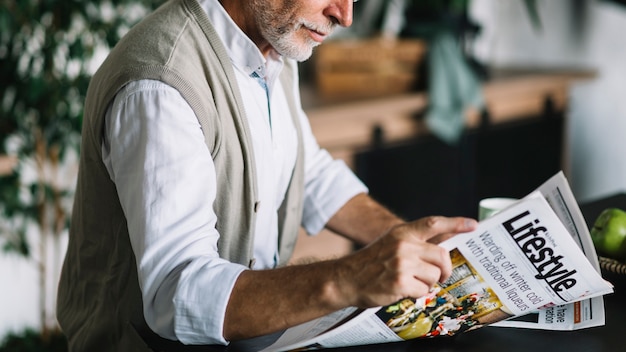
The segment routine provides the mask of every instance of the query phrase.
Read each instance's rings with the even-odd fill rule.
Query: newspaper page
[[[278,351],[314,349],[389,342],[444,335],[453,335],[533,312],[543,307],[557,307],[612,292],[612,286],[602,278],[589,261],[579,259],[583,256],[580,249],[543,196],[537,192],[481,223],[475,231],[458,235],[442,243],[443,248],[449,249],[454,271],[449,279],[435,286],[428,295],[415,299],[407,298],[388,306],[364,310],[357,315],[313,337],[294,336],[289,329],[273,344],[263,351]]]
[[[574,330],[605,325],[604,299],[600,296],[573,303],[540,309],[532,313],[494,324],[493,326],[531,328],[553,330]],[[597,255],[587,225],[567,180],[562,171],[548,180],[537,189],[545,198],[579,247],[595,269],[600,273],[600,267]]]

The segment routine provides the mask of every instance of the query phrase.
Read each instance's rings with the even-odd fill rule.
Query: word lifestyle
[[[549,241],[545,239],[549,231],[541,225],[538,219],[533,219],[529,211],[525,211],[502,223],[504,228],[515,241],[537,271],[535,278],[545,281],[555,293],[560,297],[562,292],[575,286],[577,281],[574,276],[576,270],[568,270],[562,262],[563,256],[555,253],[554,249],[548,246]]]

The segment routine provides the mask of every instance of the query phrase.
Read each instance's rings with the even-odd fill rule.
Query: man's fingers
[[[431,216],[420,219],[409,224],[410,226],[414,226],[415,233],[421,240],[433,243],[438,243],[459,233],[469,232],[474,230],[476,228],[477,224],[476,220],[470,218],[460,217],[453,217]]]
[[[452,265],[448,251],[438,245],[439,242],[458,233],[468,232],[474,230],[478,224],[475,220],[461,217],[451,218],[436,216],[432,216],[394,227],[389,233],[353,255],[345,258],[351,273],[346,277],[349,283],[348,287],[355,287],[349,292],[359,292],[355,303],[359,306],[367,307],[375,305],[384,305],[403,297],[419,297],[428,293],[435,283],[447,280],[452,273]]]
[[[450,258],[448,252],[436,245],[429,245],[435,247],[430,249],[431,254],[427,256],[423,256],[421,261],[412,269],[412,283],[405,288],[412,290],[406,295],[412,297],[419,297],[428,293],[429,291],[436,283],[445,281],[450,276],[452,269]],[[435,254],[440,251],[441,251],[439,255]]]
[[[449,252],[440,246],[434,244],[426,243],[421,246],[421,251],[419,254],[420,264],[426,264],[432,267],[431,271],[433,275],[431,275],[422,278],[433,285],[438,281],[445,281],[450,275],[452,271],[452,266],[449,254]],[[423,273],[425,268],[421,265],[415,269]],[[419,274],[414,276],[422,279]]]

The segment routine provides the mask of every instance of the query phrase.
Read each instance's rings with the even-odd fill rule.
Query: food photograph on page
[[[430,294],[416,299],[407,298],[378,311],[377,316],[400,337],[406,340],[447,335],[454,335],[458,333],[478,328],[491,323],[509,318],[513,316],[503,304],[495,293],[458,250],[454,249],[450,252],[453,268],[450,278],[444,282],[434,286]]]

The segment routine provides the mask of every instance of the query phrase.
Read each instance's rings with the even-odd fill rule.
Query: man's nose
[[[324,15],[330,18],[332,22],[339,25],[344,27],[348,27],[352,24],[353,20],[353,4],[354,0],[333,0],[325,10]]]

